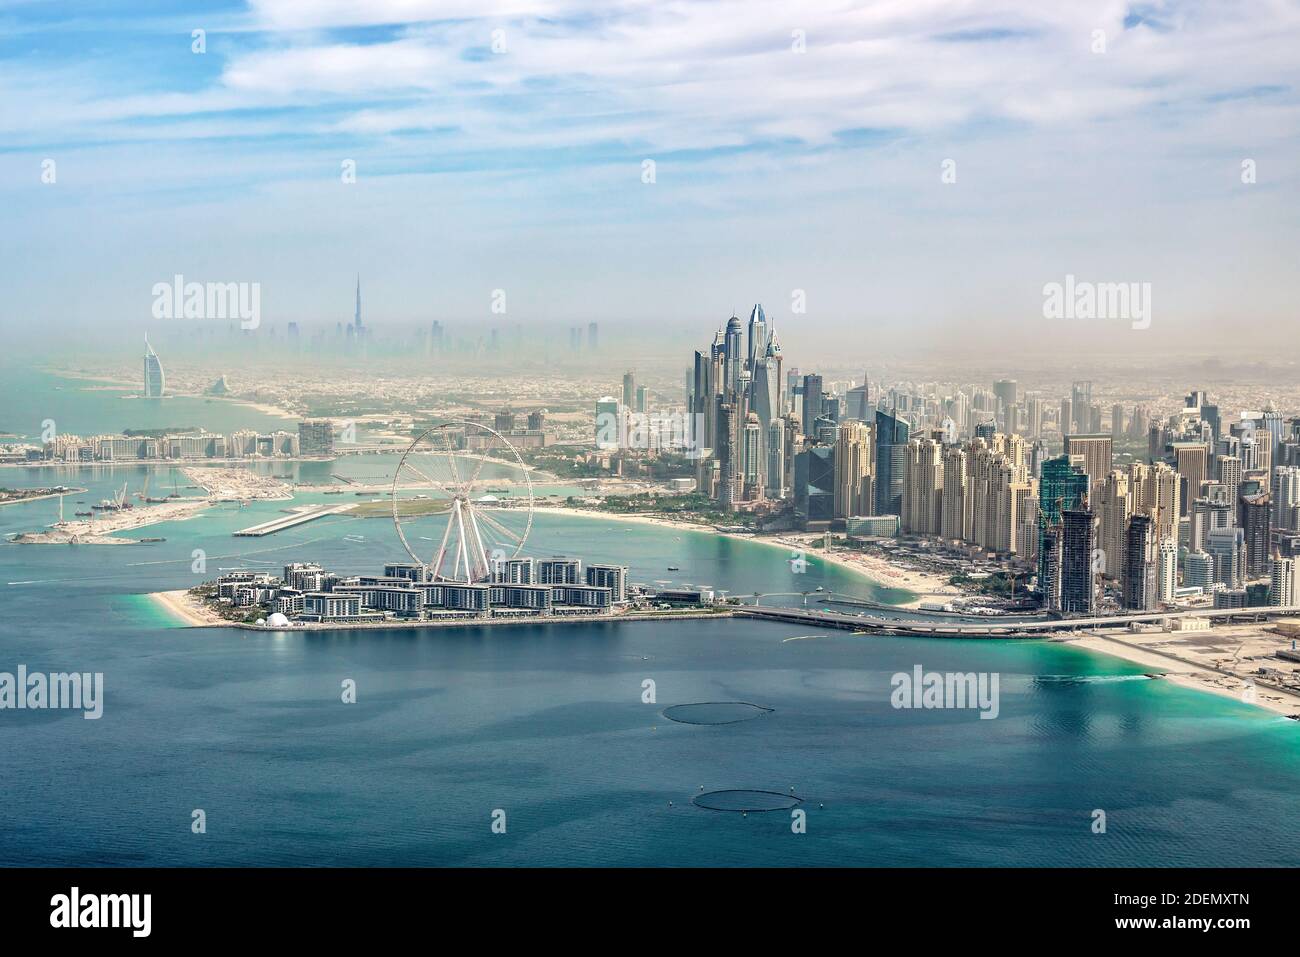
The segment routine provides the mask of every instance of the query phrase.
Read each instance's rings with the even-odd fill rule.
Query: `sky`
[[[494,322],[551,323],[700,323],[707,329],[760,301],[787,340],[850,336],[855,349],[914,347],[1034,351],[1045,343],[1130,352],[1215,344],[1224,350],[1257,351],[1261,334],[1295,350],[1300,236],[1300,5],[1295,2],[1043,2],[1039,0],[812,2],[761,0],[257,0],[189,3],[0,1],[0,328],[37,338],[80,326],[133,329],[150,321],[156,282],[258,282],[264,322],[347,322],[356,275],[362,275],[370,323]],[[1150,284],[1150,320],[1044,317],[1045,284],[1078,282]]]

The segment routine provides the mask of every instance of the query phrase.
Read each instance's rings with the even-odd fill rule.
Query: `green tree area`
[[[199,426],[189,425],[156,428],[140,429],[124,429],[122,435],[129,437],[139,437],[158,438],[169,435],[196,433],[202,431]]]
[[[948,583],[967,592],[1006,597],[1013,594],[1012,583],[1014,579],[1014,595],[1021,596],[1027,591],[1030,576],[1028,572],[1009,573],[999,570],[985,577],[976,578],[963,574],[949,576]]]
[[[730,513],[720,510],[717,503],[702,494],[692,493],[677,495],[653,493],[639,493],[625,496],[608,496],[600,503],[589,507],[612,513],[649,513],[704,523],[757,527],[758,521],[755,516],[747,513]],[[583,503],[572,497],[567,502],[575,505]]]

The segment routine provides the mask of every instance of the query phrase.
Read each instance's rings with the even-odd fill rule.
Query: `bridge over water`
[[[1300,606],[1269,606],[1229,609],[1200,609],[1171,612],[1148,612],[1096,617],[1015,619],[1003,621],[993,618],[986,622],[909,619],[901,608],[897,617],[888,618],[831,611],[745,605],[734,609],[734,616],[755,618],[873,633],[959,637],[1040,637],[1053,633],[1081,630],[1126,629],[1133,623],[1159,623],[1186,618],[1203,618],[1223,622],[1257,622],[1276,618],[1300,615]]]

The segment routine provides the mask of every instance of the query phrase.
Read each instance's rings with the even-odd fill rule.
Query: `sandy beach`
[[[140,540],[113,536],[117,533],[138,529],[161,523],[189,519],[201,514],[212,506],[211,499],[194,499],[180,499],[166,502],[147,504],[119,511],[105,511],[92,518],[66,521],[61,525],[51,525],[40,531],[21,534],[10,540],[20,544],[76,544],[107,545],[138,544]]]
[[[223,619],[194,599],[187,590],[176,590],[149,594],[149,597],[171,615],[188,626],[196,627],[229,626],[231,623]]]
[[[748,535],[717,531],[709,525],[647,514],[627,514],[607,513],[596,509],[537,506],[533,512],[539,514],[576,515],[599,519],[657,525],[668,528],[700,532],[753,542],[784,550],[789,556],[802,551],[809,563],[828,562],[855,572],[878,585],[913,592],[913,597],[895,607],[915,608],[925,600],[950,600],[963,594],[941,577],[920,571],[897,568],[878,556],[847,552],[827,552],[809,549],[807,541],[792,533],[773,535]]]
[[[1300,715],[1300,693],[1280,686],[1275,681],[1255,674],[1260,661],[1269,661],[1269,668],[1286,664],[1270,657],[1273,649],[1288,644],[1287,640],[1262,631],[1260,625],[1219,627],[1202,632],[1107,635],[1090,633],[1067,644],[1120,658],[1150,669],[1178,685],[1250,703],[1280,715]],[[1252,652],[1247,659],[1230,659],[1225,652],[1251,644]],[[1252,697],[1247,680],[1254,684]]]

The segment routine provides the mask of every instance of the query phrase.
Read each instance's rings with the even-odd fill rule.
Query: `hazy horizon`
[[[1226,8],[1204,1],[1052,8],[1015,0],[973,6],[920,2],[831,7],[789,3],[516,2],[468,4],[381,0],[358,7],[329,0],[203,3],[181,15],[147,3],[130,18],[94,1],[53,5],[19,0],[0,12],[0,136],[0,202],[6,210],[0,325],[12,342],[105,327],[132,337],[147,327],[158,282],[258,283],[265,325],[348,322],[356,274],[362,275],[368,324],[529,325],[698,326],[701,345],[727,316],[762,302],[790,352],[843,352],[822,343],[837,336],[861,354],[1221,355],[1232,360],[1291,355],[1296,286],[1299,8],[1289,2]],[[1066,282],[1150,284],[1146,322],[1044,318],[1045,286]]]

